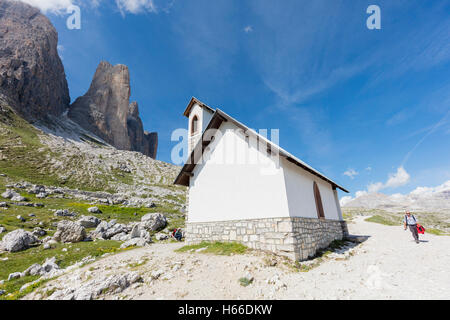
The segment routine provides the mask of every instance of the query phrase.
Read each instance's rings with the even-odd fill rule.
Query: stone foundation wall
[[[204,241],[235,241],[240,242],[251,248],[271,251],[278,254],[283,255],[295,260],[306,260],[309,256],[314,256],[318,249],[325,248],[334,240],[342,240],[348,233],[347,226],[345,221],[332,220],[324,220],[311,218],[293,217],[288,217],[284,218],[253,219],[243,220],[222,221],[193,223],[187,223],[186,230],[186,240],[188,244],[194,244]]]

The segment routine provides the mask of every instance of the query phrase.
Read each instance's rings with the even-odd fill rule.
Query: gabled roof
[[[195,104],[197,104],[202,107],[206,108],[208,110],[212,113],[214,113],[214,109],[213,109],[196,98],[194,97],[192,97],[188,105],[183,114],[184,116],[189,117],[189,114],[192,108]]]
[[[204,151],[211,141],[204,141],[205,132],[209,129],[218,129],[223,122],[229,121],[233,123],[245,132],[246,134],[254,136],[268,144],[268,149],[277,151],[280,156],[293,163],[298,166],[332,185],[334,189],[338,188],[347,193],[350,192],[318,171],[272,142],[255,131],[249,128],[219,109],[216,109],[207,127],[203,132],[201,137],[189,156],[190,161],[187,161],[181,170],[174,182],[174,184],[189,186],[189,180],[196,165],[196,164],[202,156]],[[209,106],[208,108],[212,110]]]

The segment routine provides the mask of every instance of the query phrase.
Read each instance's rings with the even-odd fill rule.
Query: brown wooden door
[[[313,187],[315,201],[316,205],[317,213],[319,219],[325,219],[325,215],[324,213],[323,206],[320,193],[318,186],[316,182],[314,182]]]

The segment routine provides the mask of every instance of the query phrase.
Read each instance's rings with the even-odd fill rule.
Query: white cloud
[[[448,180],[441,185],[434,187],[423,187],[419,186],[409,193],[405,194],[396,193],[391,195],[386,198],[382,198],[385,203],[397,204],[402,205],[413,205],[421,207],[436,207],[438,210],[443,208],[448,207],[448,200],[444,197],[440,196],[439,193],[444,192],[450,192],[450,180]],[[365,195],[370,194],[366,191],[359,191],[355,193],[355,197],[347,196],[341,197],[340,202],[341,206],[344,206],[353,200]],[[439,197],[434,197],[437,193]]]
[[[390,175],[388,180],[385,185],[386,189],[388,187],[393,187],[393,188],[401,186],[407,184],[410,180],[410,176],[402,166],[398,168],[396,173]]]
[[[345,175],[351,178],[352,179],[354,179],[355,176],[359,174],[356,170],[352,169],[349,169],[342,174]]]
[[[390,188],[394,188],[402,186],[406,184],[410,181],[410,176],[402,166],[400,166],[397,170],[397,172],[393,174],[390,174],[388,179],[385,183],[379,182],[370,184],[368,187],[368,192],[371,193],[378,192],[383,189]]]
[[[349,202],[353,200],[354,199],[350,196],[345,196],[341,198],[340,201],[340,205],[343,206]]]
[[[450,180],[447,181],[443,183],[443,184],[436,187],[418,187],[412,191],[411,191],[410,195],[420,196],[424,196],[431,195],[435,193],[441,192],[443,191],[450,190]]]
[[[28,4],[38,8],[44,13],[51,13],[58,14],[65,13],[68,7],[69,7],[74,4],[72,0],[15,0],[17,1],[21,1]]]
[[[15,0],[29,4],[40,9],[44,14],[48,13],[59,14],[65,14],[68,8],[73,5],[78,5],[89,6],[94,9],[99,7],[103,0],[91,0],[87,1],[77,0]],[[157,12],[157,9],[154,0],[115,0],[115,2],[122,15],[129,13],[136,14],[146,12]]]
[[[244,32],[248,33],[253,32],[253,27],[249,25],[250,26],[246,26],[244,29]]]
[[[65,49],[63,45],[57,45],[57,50],[59,55],[62,60],[63,58],[62,52],[63,53]]]
[[[127,12],[131,13],[136,14],[144,12],[157,12],[157,9],[155,5],[154,0],[116,0],[116,4],[123,16]]]
[[[375,183],[373,183],[369,185],[368,185],[367,189],[369,193],[375,193],[379,191],[384,187],[383,183],[379,182]]]
[[[367,191],[363,190],[357,191],[354,198],[350,196],[343,197],[340,201],[342,206],[342,200],[345,198],[344,202],[347,203],[359,197],[367,195],[371,193],[375,193],[387,188],[394,188],[402,186],[406,184],[410,181],[410,176],[402,166],[397,169],[396,173],[391,173],[385,183],[380,182],[372,183],[367,186]],[[418,192],[423,192],[425,191],[417,187]],[[449,187],[444,184],[440,191],[442,188]],[[450,187],[450,180],[449,182],[448,182]],[[352,169],[347,170],[351,171]]]
[[[368,192],[366,191],[358,191],[355,193],[355,197],[357,198],[368,194]]]

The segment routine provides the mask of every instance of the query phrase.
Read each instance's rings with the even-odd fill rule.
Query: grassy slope
[[[31,248],[27,250],[15,253],[4,253],[0,255],[0,259],[8,258],[8,260],[0,262],[1,266],[0,271],[0,279],[7,279],[9,274],[15,272],[23,272],[30,266],[35,263],[42,264],[47,258],[56,257],[58,265],[62,268],[67,267],[81,260],[86,256],[97,257],[107,253],[111,253],[124,250],[119,248],[121,243],[116,241],[96,241],[94,242],[83,242],[72,244],[58,244],[55,249],[47,250],[43,250],[42,246]],[[16,299],[21,297],[26,292],[19,292],[20,288],[25,284],[38,279],[38,276],[27,276],[22,278],[9,281],[5,281],[4,285],[0,286],[0,289],[4,290],[8,293],[12,293],[12,296],[2,295],[0,299]],[[62,251],[65,247],[68,251]]]
[[[0,97],[0,172],[7,177],[0,176],[0,193],[4,193],[7,184],[23,181],[50,186],[54,186],[91,191],[101,191],[114,192],[111,188],[111,179],[133,187],[135,177],[131,174],[113,168],[92,176],[92,172],[87,172],[85,177],[81,176],[71,177],[69,168],[83,169],[84,154],[65,154],[61,159],[59,155],[40,142],[39,136],[40,132],[13,112]],[[31,202],[45,204],[42,208],[19,206],[12,205],[7,209],[0,208],[0,226],[4,226],[9,232],[19,228],[31,231],[41,223],[51,236],[55,231],[54,225],[59,221],[65,219],[76,220],[82,215],[91,215],[87,210],[89,203],[68,198],[59,198],[51,196],[44,199],[37,199],[34,194],[29,194],[19,188],[15,190]],[[121,242],[111,241],[98,241],[73,244],[58,244],[55,249],[44,250],[40,246],[16,253],[0,253],[0,280],[6,280],[11,272],[22,272],[35,263],[43,263],[46,258],[56,256],[59,264],[63,269],[87,256],[97,257],[107,252],[116,252]],[[117,219],[121,224],[139,220],[145,214],[155,212],[164,213],[169,220],[168,229],[184,227],[184,216],[178,211],[179,207],[166,200],[171,200],[181,204],[185,203],[184,195],[176,196],[167,195],[159,198],[156,208],[141,208],[125,207],[118,205],[98,205],[102,213],[95,216],[103,220]],[[5,282],[0,289],[7,291],[0,299],[16,299],[39,286],[39,283],[20,293],[19,290],[21,286],[38,278],[29,276],[23,278]],[[54,217],[54,209],[68,209],[78,214],[76,218]],[[172,185],[162,180],[152,185],[166,189],[179,191],[181,187]],[[56,159],[62,161],[63,165],[59,172],[50,162]],[[17,219],[17,214],[22,216],[27,220],[23,222]],[[62,248],[68,248],[68,252],[63,252]],[[0,201],[9,201],[0,197]],[[0,234],[0,240],[5,234]],[[34,214],[35,218],[28,215]]]
[[[246,253],[249,249],[249,248],[240,243],[234,242],[212,242],[204,241],[198,244],[187,245],[180,248],[175,251],[180,252],[189,252],[201,249],[203,249],[199,252],[207,254],[223,255],[242,254]]]

